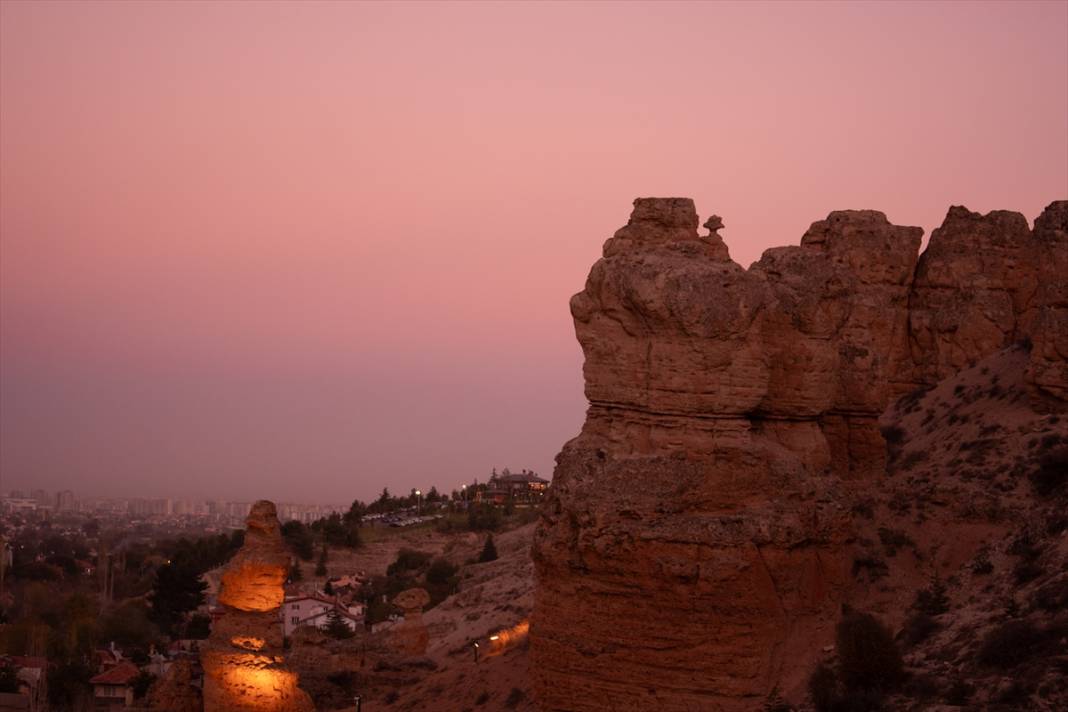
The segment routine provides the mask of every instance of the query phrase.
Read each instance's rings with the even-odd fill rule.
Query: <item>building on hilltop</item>
[[[510,500],[514,502],[532,502],[541,498],[549,486],[549,481],[538,476],[535,472],[524,469],[519,473],[511,473],[507,467],[500,474],[494,469],[486,488],[485,499],[495,504],[504,504]]]

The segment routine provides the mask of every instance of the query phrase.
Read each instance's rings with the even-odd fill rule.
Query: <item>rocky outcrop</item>
[[[200,691],[193,683],[193,671],[191,661],[186,659],[176,659],[165,674],[152,685],[147,696],[147,705],[149,709],[171,712],[200,712],[204,709]]]
[[[611,238],[570,308],[585,357],[584,373],[589,409],[581,434],[559,453],[552,491],[533,546],[538,579],[532,637],[536,689],[543,709],[751,709],[773,686],[799,693],[801,654],[830,641],[838,611],[851,586],[847,545],[852,536],[850,481],[867,482],[885,470],[886,447],[877,420],[895,398],[1026,336],[1033,339],[1031,378],[1039,397],[1064,396],[1065,276],[1036,266],[1062,264],[1067,202],[1052,204],[1029,232],[1024,218],[1006,212],[979,216],[954,207],[920,259],[921,229],[895,226],[877,211],[837,211],[808,228],[799,246],[770,249],[747,271],[730,260],[716,217],[701,236],[692,200],[637,199],[630,221]]]
[[[430,597],[426,590],[418,587],[401,591],[393,600],[393,604],[401,609],[403,614],[403,620],[393,628],[391,637],[395,648],[401,653],[408,656],[420,656],[425,654],[429,640],[429,633],[423,618],[423,609],[430,601]]]
[[[247,529],[243,546],[227,565],[222,576],[219,601],[226,612],[213,623],[211,635],[201,653],[201,662],[204,669],[204,712],[220,712],[238,710],[268,710],[274,712],[310,712],[314,708],[308,695],[298,687],[297,675],[285,666],[283,655],[283,635],[279,610],[284,599],[283,585],[289,563],[274,503],[262,500],[254,504],[246,521]]]

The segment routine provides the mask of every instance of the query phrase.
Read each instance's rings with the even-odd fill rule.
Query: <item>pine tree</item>
[[[327,569],[326,565],[327,559],[327,548],[324,542],[322,547],[315,571],[315,575],[319,577],[325,577],[327,574]]]
[[[479,563],[493,561],[498,559],[498,555],[492,535],[493,534],[489,534],[485,542],[484,547],[479,557]]]
[[[333,608],[327,615],[327,622],[324,631],[330,636],[336,639],[346,639],[354,636],[354,631],[346,624],[337,608]]]

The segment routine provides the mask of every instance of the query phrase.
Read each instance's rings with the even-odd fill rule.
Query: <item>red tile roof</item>
[[[20,668],[36,668],[43,669],[47,668],[47,660],[45,657],[37,656],[11,656],[11,660]]]
[[[139,674],[139,670],[136,665],[128,662],[124,662],[118,664],[102,673],[94,677],[90,680],[90,684],[126,685]]]

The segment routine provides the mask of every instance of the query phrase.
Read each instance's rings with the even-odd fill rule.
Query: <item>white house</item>
[[[298,595],[286,598],[281,609],[283,618],[284,635],[288,638],[299,626],[310,626],[322,629],[327,626],[328,616],[332,610],[336,610],[341,619],[354,632],[364,619],[364,605],[359,603],[353,603],[347,606],[342,605],[338,599],[316,593]]]

